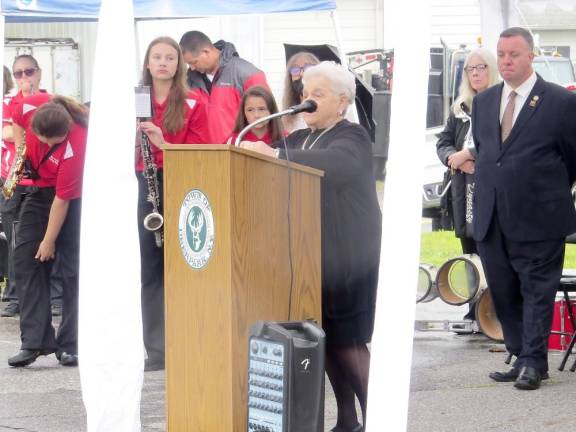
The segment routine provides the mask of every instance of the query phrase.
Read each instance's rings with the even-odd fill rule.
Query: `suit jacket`
[[[499,117],[503,84],[492,87],[477,95],[473,100],[472,121],[474,143],[478,152],[475,171],[474,222],[475,239],[480,242],[485,238],[493,218],[496,213],[504,236],[515,241],[542,241],[562,238],[576,231],[576,214],[570,188],[576,177],[576,95],[561,87],[544,81],[539,75],[533,89],[521,110],[508,138],[502,144]]]

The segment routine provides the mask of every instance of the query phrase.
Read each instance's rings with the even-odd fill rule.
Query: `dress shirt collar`
[[[514,90],[518,96],[525,100],[529,95],[533,88],[537,80],[537,74],[533,71],[529,78],[525,80],[522,84],[515,89],[512,88],[508,83],[504,82],[503,95],[503,100],[508,100],[508,97],[511,91]]]

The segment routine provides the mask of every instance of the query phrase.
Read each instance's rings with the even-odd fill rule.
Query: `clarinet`
[[[151,144],[147,135],[141,131],[141,152],[144,166],[143,175],[146,180],[148,193],[146,200],[152,204],[152,212],[145,216],[143,223],[145,229],[154,232],[155,242],[158,247],[162,247],[163,241],[162,228],[164,220],[159,210],[160,206],[160,195],[157,168],[152,156],[152,151]]]

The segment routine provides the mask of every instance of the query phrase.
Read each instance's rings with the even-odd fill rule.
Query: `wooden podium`
[[[246,432],[248,338],[251,325],[258,320],[321,320],[320,183],[321,171],[285,162],[226,145],[172,145],[164,147],[164,203],[166,338],[166,359],[167,431],[172,432]]]

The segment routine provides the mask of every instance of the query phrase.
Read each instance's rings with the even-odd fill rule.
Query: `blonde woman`
[[[470,124],[472,101],[474,96],[500,81],[495,57],[491,52],[483,48],[479,48],[470,52],[465,60],[461,84],[459,90],[459,96],[453,104],[451,113],[436,145],[438,156],[443,164],[447,166],[451,174],[451,189],[448,193],[446,202],[443,210],[451,215],[456,236],[460,239],[463,253],[477,253],[476,245],[472,233],[472,220],[471,195],[474,186],[475,150],[471,141]],[[474,309],[471,304],[470,312],[463,318],[468,319],[474,319]]]

